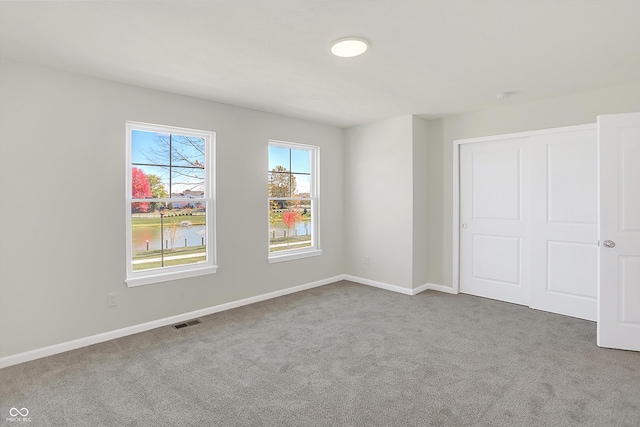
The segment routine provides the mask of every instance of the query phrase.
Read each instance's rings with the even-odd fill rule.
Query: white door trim
[[[481,137],[454,140],[452,148],[453,150],[453,218],[452,224],[453,238],[453,291],[457,294],[460,290],[460,189],[460,172],[459,168],[460,154],[460,146],[463,144],[478,143],[508,139],[537,136],[553,133],[568,132],[573,132],[583,130],[591,130],[596,131],[597,127],[596,123],[586,124],[546,129],[505,134]]]

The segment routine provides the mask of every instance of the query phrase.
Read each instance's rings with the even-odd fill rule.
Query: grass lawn
[[[304,235],[302,236],[284,237],[280,238],[270,239],[270,252],[273,252],[298,248],[302,248],[307,247],[311,245],[311,235]],[[281,245],[281,244],[285,246],[277,246],[273,247],[273,245]],[[285,245],[295,243],[292,245]]]
[[[165,227],[174,223],[178,224],[183,221],[188,221],[192,223],[192,225],[206,225],[206,216],[201,214],[187,215],[169,214],[165,214],[164,219],[164,223]],[[149,226],[160,226],[161,222],[160,217],[131,216],[132,227]]]
[[[164,252],[165,260],[164,265],[169,266],[191,264],[206,260],[206,255],[181,259],[165,259],[168,257],[179,255],[196,254],[206,252],[206,246],[199,245],[183,248],[165,249]],[[161,250],[151,250],[149,251],[138,251],[133,253],[133,260],[136,261],[148,259],[156,259],[162,256]],[[144,270],[154,268],[158,268],[162,266],[161,261],[154,261],[137,264],[133,264],[133,270]]]
[[[183,259],[169,260],[165,260],[164,264],[165,268],[167,266],[190,264],[206,260],[206,255],[201,257],[196,257]],[[162,266],[161,261],[157,261],[153,262],[138,264],[133,264],[133,270],[139,270],[155,268],[159,268]]]
[[[199,245],[197,246],[182,247],[171,249],[164,249],[164,256],[167,257],[175,255],[183,255],[188,254],[206,252],[206,245]],[[158,250],[141,251],[137,251],[133,253],[133,260],[139,260],[155,258],[161,257],[162,252],[159,248]]]

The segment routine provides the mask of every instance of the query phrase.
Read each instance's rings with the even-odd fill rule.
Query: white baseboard
[[[453,288],[441,285],[430,283],[426,283],[417,287],[412,289],[386,283],[363,278],[346,274],[342,275],[342,279],[387,290],[413,296],[418,294],[426,290],[433,290],[453,294],[457,294]]]
[[[372,280],[350,275],[345,274],[342,279],[366,285],[383,289],[408,295],[413,295],[413,291],[412,289],[399,286],[377,281]]]
[[[413,291],[412,295],[416,295],[426,290],[430,289],[429,287],[429,283],[426,283],[413,289]]]
[[[95,344],[134,334],[204,316],[250,304],[302,291],[336,282],[344,279],[343,274],[329,278],[285,289],[214,306],[144,323],[107,332],[70,341],[0,358],[0,369],[6,367],[57,354]]]
[[[453,294],[459,294],[452,287],[435,284],[431,283],[427,283],[426,285],[426,289],[433,290],[446,293]]]

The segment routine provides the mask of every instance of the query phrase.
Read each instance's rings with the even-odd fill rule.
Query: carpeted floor
[[[640,426],[640,353],[597,348],[595,323],[537,311],[515,305],[464,295],[451,295],[430,291],[411,297],[348,282],[338,283],[205,317],[202,324],[178,330],[166,327],[0,370],[0,425],[26,425],[6,420],[11,407],[29,408],[30,426],[499,426]]]

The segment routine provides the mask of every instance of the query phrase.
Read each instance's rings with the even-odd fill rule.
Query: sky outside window
[[[274,146],[269,146],[269,171],[271,172],[279,166],[285,168],[287,172],[292,172],[296,182],[295,194],[309,194],[311,185],[310,178],[310,166],[311,152],[307,150],[300,150]]]
[[[161,182],[168,194],[175,194],[182,193],[187,190],[202,191],[204,182],[204,164],[205,142],[203,138],[176,134],[171,135],[162,133],[132,130],[131,153],[132,165],[143,171],[147,175],[155,175],[159,177]],[[171,150],[168,148],[171,137]]]

